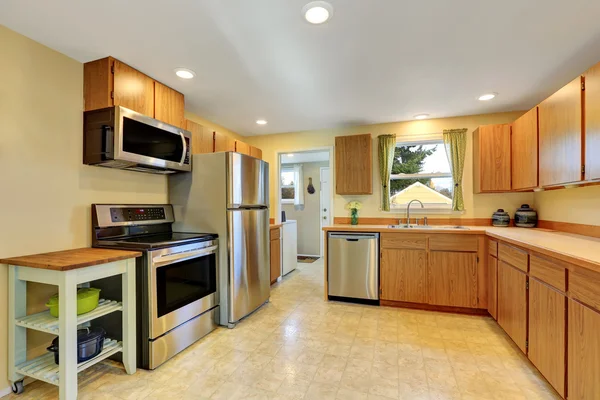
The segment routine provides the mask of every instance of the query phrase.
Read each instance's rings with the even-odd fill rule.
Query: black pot
[[[87,361],[95,357],[102,352],[105,337],[106,333],[104,329],[99,327],[97,328],[90,328],[78,329],[77,334],[77,351],[78,363]],[[52,345],[46,349],[54,354],[55,363],[59,365],[59,338],[57,337],[52,341]]]

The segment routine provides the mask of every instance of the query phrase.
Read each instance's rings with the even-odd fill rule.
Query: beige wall
[[[574,223],[592,225],[600,225],[600,186],[588,186],[569,189],[560,189],[535,193],[534,195],[535,199],[534,205],[538,212],[539,219],[544,220]]]
[[[325,146],[333,146],[335,136],[369,133],[373,134],[373,180],[374,184],[373,195],[363,196],[345,196],[335,195],[334,216],[349,216],[348,211],[344,208],[348,201],[358,200],[364,204],[359,216],[368,217],[402,217],[404,213],[380,211],[380,180],[378,172],[378,165],[376,136],[383,134],[390,134],[394,133],[400,136],[434,133],[441,133],[443,129],[456,128],[467,128],[469,133],[463,183],[464,187],[465,212],[461,217],[468,218],[488,218],[497,208],[503,208],[512,214],[522,203],[533,203],[533,193],[483,194],[473,195],[473,184],[472,133],[478,125],[513,122],[523,112],[511,112],[450,118],[380,124],[347,128],[288,133],[250,137],[245,138],[248,143],[262,149],[264,159],[271,164],[270,182],[271,188],[277,188],[277,181],[276,152],[291,152]],[[275,218],[279,215],[276,198],[276,190],[271,190],[271,216]],[[334,183],[331,188],[336,188]]]
[[[312,162],[310,163],[303,163],[303,171],[304,181],[302,187],[304,191],[305,208],[301,211],[296,211],[293,204],[285,204],[281,207],[286,213],[287,220],[296,220],[298,232],[298,254],[311,255],[320,255],[320,250],[321,234],[320,227],[320,168],[329,166],[329,162]],[[312,177],[312,182],[315,189],[315,193],[311,195],[305,190],[308,186],[310,177]]]
[[[219,132],[238,140],[242,141],[247,142],[246,138],[220,125],[216,124],[201,117],[196,114],[186,111],[185,114],[185,118],[197,123],[210,130]]]

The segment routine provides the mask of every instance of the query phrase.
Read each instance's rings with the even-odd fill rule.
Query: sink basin
[[[388,228],[395,229],[433,229],[456,230],[469,230],[469,228],[468,227],[460,226],[452,226],[420,225],[414,225],[410,224],[412,225],[388,225]]]

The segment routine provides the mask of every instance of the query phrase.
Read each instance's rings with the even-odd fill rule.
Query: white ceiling
[[[289,164],[304,163],[329,161],[329,152],[300,152],[298,153],[288,153],[294,155],[291,157],[287,154],[281,156],[281,164]]]
[[[111,0],[93,1],[71,0],[2,0],[0,4],[0,23],[35,40],[83,62],[111,55],[186,94],[186,109],[244,135],[251,135],[406,120],[420,113],[428,113],[432,118],[526,109],[530,108],[600,59],[600,0],[511,0],[493,1],[471,0],[332,0],[335,15],[328,23],[314,27],[302,19],[301,9],[309,0]],[[198,74],[192,81],[181,80],[172,73],[175,67],[188,67]],[[491,91],[499,92],[497,99],[485,103],[477,101],[478,95]],[[259,117],[270,122],[265,127],[254,124]]]

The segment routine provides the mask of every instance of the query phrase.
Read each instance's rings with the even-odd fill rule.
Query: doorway
[[[332,176],[332,170],[331,166],[333,148],[327,147],[315,149],[298,151],[278,152],[278,200],[279,210],[278,221],[282,220],[282,212],[285,212],[286,221],[281,233],[290,232],[295,226],[296,234],[296,247],[289,243],[291,248],[297,247],[296,258],[315,258],[322,257],[324,253],[323,242],[323,227],[330,225],[332,220],[333,196],[331,188]],[[286,248],[285,237],[282,237],[282,247]],[[291,233],[287,235],[292,237]]]

